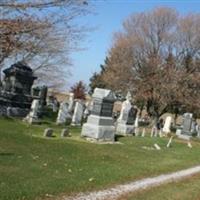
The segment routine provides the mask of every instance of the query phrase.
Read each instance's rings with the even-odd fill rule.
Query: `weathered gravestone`
[[[120,115],[117,121],[117,125],[116,130],[117,134],[127,136],[129,135],[133,135],[134,131],[134,124],[135,118],[137,113],[131,104],[131,102],[130,102],[132,98],[130,93],[128,91],[127,97],[126,95],[126,100],[122,103],[122,107],[121,110]]]
[[[51,108],[53,112],[57,112],[59,107],[59,103],[56,98],[57,97],[52,96],[54,95],[49,95],[51,96],[48,96],[47,101],[47,106]]]
[[[114,141],[115,128],[114,125],[112,117],[113,105],[114,105],[115,97],[114,93],[112,91],[105,89],[95,88],[94,92],[92,96],[93,102],[91,113],[88,117],[87,121],[88,122],[83,125],[81,135],[85,137],[92,138],[99,141]]]
[[[183,123],[182,134],[185,135],[192,136],[191,129],[192,125],[193,115],[192,113],[185,113],[183,116]]]
[[[65,137],[69,136],[69,131],[66,127],[65,129],[62,129],[61,133],[61,137]]]
[[[44,135],[42,136],[47,137],[52,137],[53,135],[53,129],[49,128],[46,128],[44,131]]]
[[[60,106],[56,122],[57,125],[58,123],[58,125],[66,123],[67,119],[72,117],[71,116],[69,113],[69,109],[68,111],[69,104],[65,102],[62,102]]]
[[[84,108],[82,103],[78,101],[77,101],[75,105],[74,113],[73,114],[72,121],[71,125],[74,126],[80,126],[82,122]]]
[[[40,105],[39,100],[35,99],[32,101],[31,108],[31,110],[24,120],[25,121],[29,123],[30,124],[37,123],[39,122],[38,115],[40,107]]]

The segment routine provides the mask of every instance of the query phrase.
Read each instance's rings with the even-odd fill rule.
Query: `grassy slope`
[[[185,143],[173,142],[173,148],[169,149],[165,148],[167,140],[163,138],[135,137],[121,138],[119,139],[122,144],[117,144],[111,145],[107,144],[101,145],[93,144],[80,139],[80,129],[72,128],[72,138],[61,139],[58,134],[61,128],[56,127],[56,138],[43,138],[42,135],[44,129],[47,125],[29,127],[20,121],[16,120],[10,120],[0,119],[0,199],[33,199],[39,196],[45,196],[45,194],[51,194],[55,195],[63,192],[67,194],[97,189],[100,189],[120,183],[149,176],[152,176],[189,167],[200,163],[200,144],[196,142],[193,148],[189,150]],[[140,148],[143,146],[151,146],[156,142],[162,147],[161,151],[150,150],[150,151]],[[33,137],[30,136],[32,133]]]
[[[122,197],[121,200],[127,199],[128,200],[199,200],[200,198],[200,192],[199,188],[200,182],[200,175],[197,175],[190,178],[184,180],[180,182],[181,181],[174,183],[170,183],[166,185],[163,185],[159,187],[152,188],[148,190],[141,191],[125,197]]]

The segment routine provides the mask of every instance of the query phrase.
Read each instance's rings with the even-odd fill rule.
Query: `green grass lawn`
[[[43,198],[47,195],[71,194],[79,192],[90,191],[97,189],[101,189],[142,178],[153,176],[182,169],[200,164],[200,144],[197,140],[193,144],[193,148],[189,149],[186,144],[177,140],[173,142],[172,148],[165,148],[168,138],[132,137],[122,137],[118,139],[121,144],[98,144],[90,143],[80,138],[80,128],[70,128],[72,137],[64,138],[60,138],[60,132],[62,128],[50,123],[46,123],[39,125],[28,126],[28,125],[19,120],[0,118],[0,199],[26,199],[30,200],[39,197]],[[55,130],[55,137],[51,138],[43,138],[43,132],[46,127],[53,127]],[[160,151],[143,149],[142,146],[152,147],[155,142],[163,148]]]
[[[200,182],[200,175],[196,175],[196,176],[191,177],[182,181],[177,182],[175,183],[171,183],[157,187],[146,190],[142,190],[133,194],[131,194],[125,197],[125,196],[120,199],[122,200],[126,199],[127,200],[199,200],[200,198],[200,192],[199,188]]]

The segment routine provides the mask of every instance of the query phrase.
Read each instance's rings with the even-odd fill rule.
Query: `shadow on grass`
[[[125,137],[122,135],[115,135],[115,141],[119,141],[120,138]]]
[[[0,156],[14,156],[16,154],[12,153],[0,153]]]

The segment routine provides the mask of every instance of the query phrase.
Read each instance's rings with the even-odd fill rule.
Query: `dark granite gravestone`
[[[7,108],[10,107],[9,110],[9,115],[14,116],[18,116],[23,117],[27,115],[30,109],[32,100],[33,100],[33,96],[31,96],[31,88],[36,77],[33,74],[33,72],[31,68],[24,64],[20,62],[17,63],[12,65],[11,66],[11,67],[4,70],[5,76],[3,83],[2,89],[0,91],[0,115],[7,115]]]
[[[81,136],[92,138],[98,141],[114,141],[114,135],[115,129],[112,117],[112,112],[115,99],[115,97],[114,93],[109,90],[97,88],[96,87],[92,96],[93,104],[92,108],[91,113],[88,118],[86,123],[83,126]]]
[[[31,88],[33,84],[34,80],[38,77],[33,76],[33,72],[31,68],[20,62],[17,63],[12,65],[11,66],[11,67],[4,70],[3,72],[5,73],[4,84],[4,90],[10,92],[19,94],[30,95],[31,93]]]

